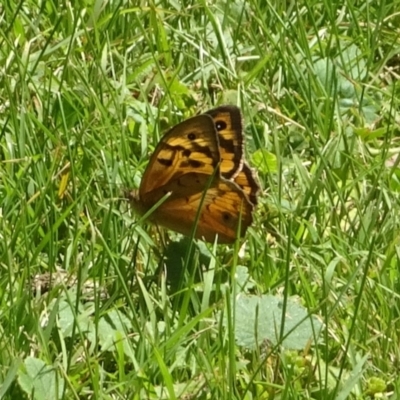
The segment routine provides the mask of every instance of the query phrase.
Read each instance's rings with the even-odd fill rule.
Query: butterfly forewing
[[[242,132],[243,128],[241,113],[239,108],[234,106],[221,106],[205,113],[213,118],[218,135],[220,150],[221,162],[220,169],[222,177],[226,179],[232,179],[240,172],[243,161],[243,136]]]
[[[259,186],[254,176],[253,172],[247,164],[244,158],[244,138],[242,133],[243,127],[241,113],[239,108],[234,106],[222,106],[207,112],[207,114],[212,116],[218,133],[221,158],[221,163],[220,167],[221,175],[226,179],[233,180],[246,194],[253,205],[257,205],[257,197],[259,190]]]
[[[220,156],[217,135],[213,121],[208,115],[200,115],[187,120],[175,126],[164,135],[155,150],[143,176],[139,191],[140,198],[144,201],[150,197],[152,191],[158,188],[163,187],[172,181],[187,173],[195,171],[200,171],[205,174],[213,175],[219,166]]]

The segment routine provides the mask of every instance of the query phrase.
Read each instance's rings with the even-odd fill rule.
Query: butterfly
[[[139,189],[129,193],[128,197],[135,211],[140,215],[144,215],[159,202],[163,200],[148,218],[152,222],[185,235],[190,236],[195,225],[194,237],[213,243],[217,237],[218,243],[233,243],[238,236],[243,237],[253,220],[252,214],[257,202],[259,186],[250,168],[244,159],[244,144],[242,119],[240,108],[233,106],[222,106],[186,120],[171,128],[161,139],[151,157],[143,176]]]

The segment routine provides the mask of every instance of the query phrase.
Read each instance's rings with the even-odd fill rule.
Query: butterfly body
[[[243,160],[243,144],[241,114],[237,107],[225,106],[191,118],[173,127],[162,137],[153,154],[143,176],[139,190],[131,192],[129,196],[134,209],[140,215],[144,215],[159,202],[164,199],[149,215],[148,220],[185,235],[191,235],[194,226],[196,226],[194,236],[212,243],[217,238],[219,243],[233,243],[237,236],[243,237],[248,227],[252,222],[252,212],[257,200],[258,187],[251,170]]]

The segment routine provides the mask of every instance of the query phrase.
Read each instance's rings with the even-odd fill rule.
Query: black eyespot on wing
[[[227,127],[227,125],[225,121],[220,120],[216,120],[215,122],[215,126],[217,130],[218,131],[225,130]]]
[[[223,212],[222,214],[222,218],[225,223],[226,221],[226,223],[231,221],[232,217],[230,213],[226,212]]]
[[[187,135],[188,139],[192,141],[196,139],[196,134],[194,133],[190,133]]]

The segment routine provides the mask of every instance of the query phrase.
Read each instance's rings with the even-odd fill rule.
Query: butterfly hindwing
[[[170,183],[171,196],[155,210],[150,219],[154,221],[162,221],[162,225],[167,228],[189,236],[196,221],[198,211],[200,208],[195,233],[195,238],[203,239],[210,242],[214,241],[218,234],[218,243],[232,243],[238,235],[243,236],[252,221],[252,214],[253,206],[238,185],[222,178],[213,178],[207,175],[196,173],[189,173]],[[162,193],[156,193],[156,197],[162,197]]]

